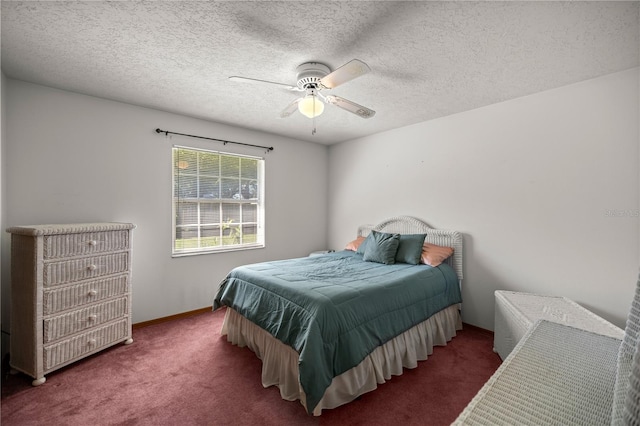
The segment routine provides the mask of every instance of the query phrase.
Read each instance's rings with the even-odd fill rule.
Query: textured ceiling
[[[321,2],[86,1],[6,1],[2,1],[2,69],[8,77],[58,88],[319,143],[330,144],[471,109],[638,66],[639,62],[639,2],[365,2],[361,1]],[[373,71],[330,92],[376,110],[376,116],[366,120],[330,105],[316,121],[317,133],[311,136],[312,121],[297,112],[283,120],[278,113],[300,94],[277,87],[238,83],[227,78],[236,75],[296,85],[295,68],[303,62],[318,61],[334,69],[354,58],[363,60]]]

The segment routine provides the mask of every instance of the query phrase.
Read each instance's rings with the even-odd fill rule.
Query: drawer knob
[[[88,293],[88,296],[95,296],[97,295],[97,291],[92,289],[92,291],[91,289]]]
[[[88,345],[91,346],[95,346],[96,344],[96,339],[89,339],[87,342]]]
[[[96,320],[97,319],[97,315],[93,314],[88,316],[88,321],[92,322]]]
[[[87,269],[91,271],[95,271],[97,268],[98,267],[94,264],[90,264],[92,265],[89,265]]]
[[[97,244],[97,241],[95,240],[90,240],[89,243],[89,245],[94,246],[98,245]]]

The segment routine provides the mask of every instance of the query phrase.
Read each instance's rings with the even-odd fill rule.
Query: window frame
[[[171,210],[172,218],[171,257],[179,257],[256,249],[265,248],[265,183],[265,161],[264,157],[225,152],[203,148],[179,145],[173,145],[171,152]],[[195,197],[180,197],[176,191],[177,174],[177,154],[181,149],[194,152],[198,155],[196,163],[196,174],[190,173],[191,176],[196,176],[196,188],[202,175],[207,176],[200,173],[199,153],[204,153],[238,158],[240,162],[242,158],[257,160],[257,187],[258,197],[254,199],[214,198],[199,197],[199,189]],[[201,247],[202,239],[201,231],[206,227],[220,227],[220,233],[224,232],[224,205],[250,205],[257,205],[256,222],[250,221],[244,222],[242,207],[238,210],[239,221],[236,226],[240,229],[240,238],[242,238],[242,229],[244,225],[251,226],[256,225],[256,242],[224,245],[209,246]],[[182,225],[177,223],[177,216],[180,199],[188,200],[197,206],[197,223],[190,225]],[[176,245],[178,228],[182,227],[186,228],[190,226],[197,229],[197,248],[177,249]],[[201,206],[206,204],[218,204],[219,212],[219,222],[203,223],[201,219],[202,210]],[[221,180],[230,178],[223,175],[221,167],[217,177]],[[239,170],[238,179],[242,180],[241,170]],[[219,187],[220,190],[223,183],[218,183]],[[224,235],[220,234],[221,242]]]

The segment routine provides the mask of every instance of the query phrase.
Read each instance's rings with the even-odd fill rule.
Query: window
[[[181,255],[264,247],[264,159],[183,147],[173,146],[173,255]]]

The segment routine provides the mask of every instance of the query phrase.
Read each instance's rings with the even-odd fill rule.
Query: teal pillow
[[[371,241],[373,238],[373,232],[370,232],[369,234],[356,250],[356,253],[363,254],[364,254],[366,247],[369,241]]]
[[[424,241],[427,234],[405,234],[400,236],[398,248],[395,258],[396,262],[416,265],[420,263]]]
[[[397,234],[383,233],[371,230],[371,241],[364,240],[363,245],[366,241],[367,244],[364,251],[363,260],[366,261],[388,264],[394,264],[397,251],[401,235]]]

